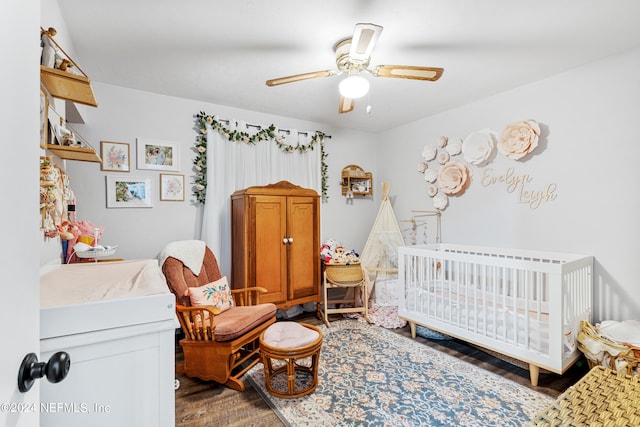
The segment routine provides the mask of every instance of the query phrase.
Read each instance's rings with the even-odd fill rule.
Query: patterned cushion
[[[192,287],[188,288],[188,293],[190,300],[192,306],[202,306],[204,305],[217,307],[219,309],[223,312],[234,306],[234,302],[228,282],[227,277],[223,275],[223,277],[215,281],[199,287]]]

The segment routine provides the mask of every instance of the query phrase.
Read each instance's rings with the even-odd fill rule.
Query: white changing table
[[[70,356],[71,364],[68,376],[61,383],[40,382],[41,424],[48,426],[175,426],[174,363],[175,329],[178,325],[175,316],[175,297],[170,292],[156,260],[135,260],[117,262],[63,265],[42,268],[41,277],[41,354],[39,360],[46,361],[57,351],[66,351]]]

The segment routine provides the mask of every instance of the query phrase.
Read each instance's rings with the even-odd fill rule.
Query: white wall
[[[185,202],[159,201],[159,171],[136,170],[136,138],[158,139],[179,144],[181,173],[185,174],[186,183],[192,182],[192,162],[195,155],[193,149],[196,137],[194,115],[201,111],[222,118],[242,120],[249,123],[267,125],[272,123],[283,129],[320,130],[332,136],[326,142],[329,184],[329,202],[321,205],[322,239],[333,237],[342,241],[347,247],[361,250],[376,213],[373,199],[354,201],[353,205],[347,205],[340,193],[339,183],[341,169],[351,162],[372,170],[375,165],[374,136],[363,133],[329,128],[325,125],[221,106],[107,85],[93,82],[93,87],[99,107],[83,110],[84,125],[72,126],[99,151],[101,140],[130,143],[131,171],[124,174],[134,177],[151,178],[153,208],[106,209],[106,175],[123,175],[119,172],[102,172],[99,163],[67,161],[67,171],[71,178],[71,187],[76,196],[78,220],[86,220],[105,228],[102,243],[110,245],[119,244],[116,256],[130,259],[155,257],[165,244],[174,240],[198,238],[201,209],[193,204],[191,192],[187,191]]]
[[[527,173],[533,178],[529,188],[541,190],[551,183],[557,184],[557,199],[534,209],[519,203],[516,195],[507,193],[502,185],[485,187],[480,184],[481,169],[474,167],[471,187],[462,195],[452,198],[442,217],[443,242],[588,254],[595,256],[594,320],[638,318],[640,307],[636,258],[640,253],[640,227],[638,219],[640,196],[635,188],[640,179],[640,144],[637,123],[640,112],[640,49],[608,58],[532,84],[396,128],[381,135],[377,148],[378,159],[386,159],[378,164],[379,178],[391,181],[397,216],[408,218],[412,209],[433,209],[432,201],[426,194],[427,185],[416,169],[424,145],[436,143],[440,135],[464,137],[471,132],[488,128],[499,130],[512,121],[526,119],[537,120],[543,127],[543,143],[534,156],[524,161],[516,161],[500,156],[488,166],[501,173],[512,166],[518,174]]]
[[[42,241],[38,228],[40,222],[38,193],[39,189],[39,130],[39,37],[38,19],[40,7],[37,1],[10,0],[0,2],[0,38],[4,41],[3,56],[11,62],[2,72],[0,84],[0,120],[6,129],[3,133],[4,163],[0,171],[0,178],[3,183],[3,218],[6,222],[0,260],[2,275],[1,287],[4,302],[0,319],[4,325],[0,333],[0,338],[4,344],[0,356],[0,402],[6,404],[0,412],[0,425],[17,427],[38,425],[39,416],[38,411],[20,411],[10,410],[8,405],[18,405],[12,408],[33,408],[38,405],[40,381],[36,381],[33,388],[27,393],[19,393],[17,381],[19,368],[25,355],[33,352],[39,355],[39,281],[37,256],[33,256],[34,245]]]

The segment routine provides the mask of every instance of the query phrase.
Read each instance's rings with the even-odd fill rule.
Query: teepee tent
[[[383,191],[382,200],[378,213],[370,233],[360,256],[360,260],[368,287],[370,299],[375,302],[376,298],[374,290],[376,283],[390,279],[397,280],[398,246],[404,246],[403,235],[396,219],[389,197],[389,191],[390,187],[388,183],[382,182]],[[394,305],[389,301],[376,301],[381,305]],[[390,293],[395,296],[395,289]],[[382,296],[382,291],[376,293]]]

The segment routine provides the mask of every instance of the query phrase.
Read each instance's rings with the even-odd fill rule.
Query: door
[[[38,159],[40,154],[39,143],[39,61],[40,53],[38,39],[40,15],[40,2],[35,0],[6,0],[0,3],[0,38],[8,42],[3,45],[4,56],[11,59],[11,66],[3,68],[3,77],[0,81],[0,116],[4,125],[2,143],[4,163],[0,170],[0,177],[2,184],[2,208],[5,221],[0,260],[2,299],[0,338],[3,344],[0,358],[0,425],[15,426],[36,426],[39,422],[39,385],[37,380],[30,392],[20,393],[17,384],[18,370],[24,356],[29,353],[39,353],[39,249],[42,242],[42,235],[39,229],[39,180]]]
[[[317,295],[319,283],[319,267],[320,263],[319,256],[319,225],[318,198],[312,197],[288,197],[287,202],[287,234],[290,238],[288,249],[289,300],[308,296]]]
[[[253,262],[250,262],[251,268],[256,268],[254,272],[255,282],[248,282],[268,289],[267,293],[260,296],[260,302],[284,303],[287,299],[287,243],[286,212],[287,206],[285,197],[279,196],[251,196],[252,206],[252,215],[254,222]]]

